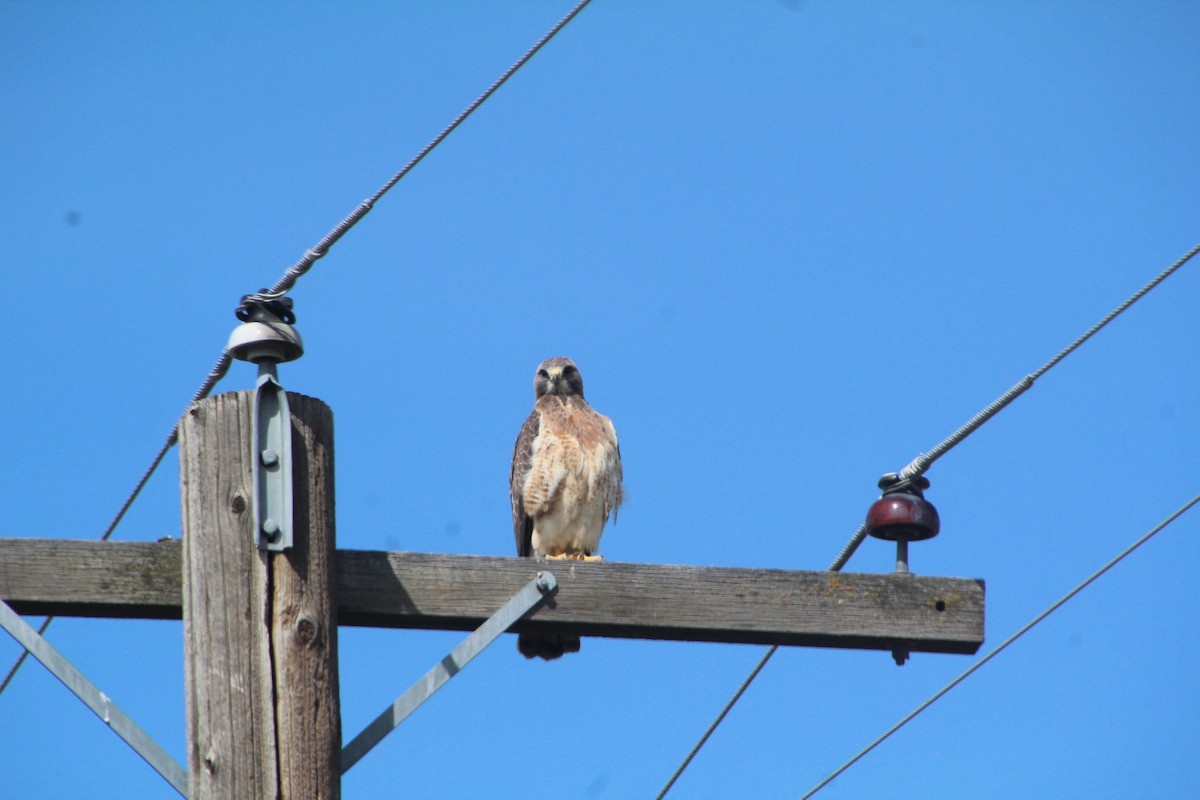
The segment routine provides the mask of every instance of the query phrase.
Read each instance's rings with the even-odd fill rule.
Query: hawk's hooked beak
[[[548,377],[552,387],[557,387],[558,384],[562,376],[562,368],[553,368],[548,370]]]

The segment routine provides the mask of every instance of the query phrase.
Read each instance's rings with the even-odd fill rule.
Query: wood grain
[[[248,444],[251,440],[251,405],[240,395],[220,394],[193,405],[180,423],[181,500],[183,515],[182,587],[185,649],[185,676],[191,800],[276,797],[278,785],[270,645],[266,627],[269,613],[269,585],[266,556],[253,545],[254,517],[251,506],[252,476]]]
[[[243,392],[210,397],[189,409],[180,431],[181,485],[184,527],[182,554],[173,572],[175,589],[160,586],[178,605],[180,576],[182,585],[188,715],[189,767],[192,800],[227,798],[280,798],[284,800],[336,800],[340,795],[340,715],[337,661],[337,623],[332,564],[335,556],[332,413],[321,401],[290,393],[294,503],[293,549],[280,553],[261,552],[254,543],[254,515],[252,509],[251,425],[253,393]],[[141,555],[143,581],[131,587],[141,598],[134,605],[168,614],[167,605],[147,600],[154,583],[168,573],[161,560],[175,543],[161,542],[155,556]],[[118,588],[107,578],[103,591],[111,600]]]
[[[333,426],[332,412],[322,401],[289,393],[293,427],[294,545],[290,551],[269,554],[273,594],[270,625],[274,656],[276,719],[279,745],[280,797],[284,800],[336,800],[340,795],[341,728],[337,650],[337,611],[333,564],[335,557]]]
[[[622,563],[576,563],[499,557],[344,550],[336,552],[335,583],[340,625],[473,630],[543,567],[553,571],[561,586],[552,603],[514,626],[513,630],[569,630],[592,636],[795,645],[891,650],[903,641],[912,651],[974,653],[984,639],[984,584],[975,579]],[[179,618],[179,542],[105,543],[52,540],[0,539],[0,594],[24,614]]]

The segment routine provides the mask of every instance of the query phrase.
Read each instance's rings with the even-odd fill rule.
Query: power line
[[[111,536],[150,478],[178,438],[179,421],[178,420],[150,465],[144,472],[133,490],[127,498],[100,538],[101,541],[107,541]],[[211,390],[228,369],[231,360],[228,352],[224,351],[202,385],[194,394],[189,406],[208,395]],[[14,663],[0,684],[0,695],[4,692],[28,657],[29,651],[24,649]],[[38,636],[43,635],[55,618],[52,614],[44,619],[38,630]]]
[[[289,268],[266,294],[277,295],[288,292],[299,276],[308,271],[315,261],[323,257],[331,246],[335,243],[364,216],[368,213],[377,201],[403,178],[546,44],[581,11],[589,4],[590,0],[582,0],[574,7],[448,125],[395,174],[373,195],[365,200],[315,246],[307,251],[302,258]]]
[[[672,787],[728,713],[778,649],[778,645],[772,645],[751,672],[676,770],[654,800],[662,800]]]
[[[939,458],[967,437],[1032,386],[1034,382],[1123,312],[1200,252],[1200,244],[1196,246],[1142,287],[1038,369],[1023,378],[928,452],[921,454],[902,470],[901,474],[905,479],[921,475]],[[772,645],[697,742],[657,796],[655,800],[662,800],[699,751],[778,649],[778,645]],[[867,535],[866,523],[860,526],[832,563],[828,571],[835,572],[841,571]]]
[[[1196,246],[1142,287],[1038,369],[1025,377],[930,451],[919,456],[902,470],[901,477],[908,478],[923,474],[935,461],[1033,385],[1033,383],[1108,324],[1186,263],[1200,251],[1200,244]]]
[[[779,649],[779,645],[771,645],[708,728],[688,754],[654,800],[662,800],[669,791],[713,733],[758,675]],[[849,556],[844,559],[840,556],[831,566],[828,571],[837,572],[841,570]]]
[[[1032,386],[1037,380],[1104,327],[1186,263],[1200,251],[1199,244],[1150,281],[1039,368],[1023,378],[928,452],[921,454],[906,466],[900,473],[903,478],[910,478],[923,474],[935,461],[959,443]],[[836,570],[846,563],[866,537],[865,523],[855,533],[834,562]]]
[[[918,715],[1038,624],[1188,510],[1200,500],[1200,495],[1197,495],[1124,550],[1062,597],[919,706],[882,734],[804,795],[800,800],[807,800],[832,781]]]
[[[271,289],[248,296],[257,299],[278,297],[289,292],[299,277],[308,271],[317,260],[325,256],[330,248],[368,213],[379,199],[390,190],[493,94],[563,28],[589,4],[592,0],[581,0],[446,127],[426,145],[373,195],[361,203],[284,273]],[[180,419],[177,421],[159,451],[101,537],[101,541],[107,541],[169,451],[177,442]],[[206,397],[227,372],[233,359],[228,350],[224,350],[189,403],[188,407]],[[23,651],[0,685],[0,695],[6,689],[28,656],[28,651]],[[50,616],[40,625],[39,635],[45,631],[54,618]]]

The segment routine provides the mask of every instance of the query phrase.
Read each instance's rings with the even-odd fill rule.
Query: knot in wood
[[[305,613],[299,617],[296,622],[294,628],[297,640],[303,645],[308,646],[312,645],[317,637],[319,627],[315,619]]]
[[[215,774],[217,768],[216,759],[216,755],[210,750],[203,759],[203,765],[206,772],[210,775]]]
[[[232,513],[240,515],[246,510],[247,506],[246,499],[240,494],[238,495],[234,495],[230,502],[230,508]]]

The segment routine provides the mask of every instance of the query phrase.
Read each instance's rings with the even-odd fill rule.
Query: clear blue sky
[[[863,518],[881,473],[901,469],[1199,242],[1200,5],[1183,2],[862,3],[848,2],[639,3],[598,0],[391,193],[292,292],[308,354],[280,371],[287,388],[324,399],[336,413],[338,543],[346,548],[510,555],[507,477],[513,439],[531,405],[533,368],[546,356],[571,355],[581,367],[593,405],[616,421],[629,500],[601,548],[610,560],[824,570]],[[0,189],[5,443],[0,475],[0,535],[97,539],[224,346],[239,296],[267,285],[406,161],[570,7],[570,2],[403,4],[7,3],[0,12]],[[1191,512],[826,789],[826,798],[1197,797],[1200,793],[1200,637],[1196,623],[1200,511]],[[916,572],[986,579],[988,650],[1200,490],[1196,321],[1200,261],[1172,277],[929,471],[944,533],[912,549]],[[344,797],[652,798],[763,651],[749,646],[585,639],[581,654],[550,664],[525,662],[505,636],[345,777]],[[883,652],[781,650],[673,791],[671,798],[796,797],[973,662],[969,656],[917,655],[901,669]],[[5,798],[174,798],[172,790],[35,662],[0,697],[0,777]],[[181,761],[185,759],[181,624],[59,619],[49,638]],[[350,737],[460,639],[460,633],[342,630],[342,712]],[[178,466],[173,452],[115,535],[124,541],[179,536]],[[847,569],[889,571],[891,548],[869,540]],[[219,390],[250,388],[254,368],[237,363]],[[3,669],[19,650],[0,635]]]

